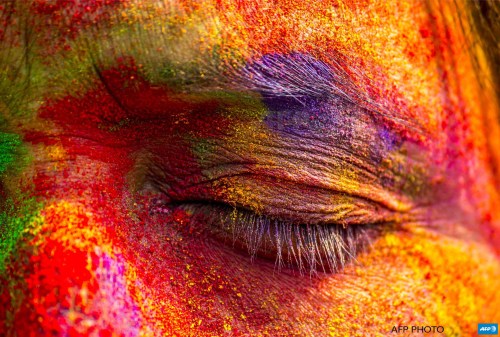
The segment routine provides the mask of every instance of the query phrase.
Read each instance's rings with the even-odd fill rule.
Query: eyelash
[[[338,273],[349,263],[354,261],[357,254],[368,247],[369,243],[377,233],[377,228],[373,225],[355,225],[345,226],[338,224],[303,224],[274,218],[248,210],[219,203],[195,202],[184,202],[155,208],[151,213],[169,213],[177,209],[181,210],[190,215],[190,226],[200,226],[206,228],[221,241],[230,241],[233,247],[237,246],[242,249],[246,249],[252,260],[258,257],[270,259],[274,258],[275,267],[279,272],[285,269],[298,272],[302,275],[308,273],[312,276],[318,272],[331,273]]]

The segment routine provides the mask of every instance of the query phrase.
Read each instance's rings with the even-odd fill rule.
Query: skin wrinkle
[[[261,206],[255,211],[261,213],[280,218],[290,218],[298,220],[302,218],[309,223],[322,222],[326,223],[335,222],[335,210],[342,205],[342,200],[348,204],[360,209],[377,210],[365,218],[352,219],[352,223],[370,223],[379,219],[385,219],[392,218],[394,213],[384,209],[374,202],[370,200],[365,200],[358,197],[347,196],[341,193],[336,194],[326,191],[324,197],[321,192],[318,196],[312,197],[305,197],[301,194],[290,188],[290,184],[283,184],[287,182],[275,183],[271,185],[273,192],[266,192],[270,189],[263,188],[257,185],[254,190],[259,199],[255,200],[250,199],[250,203],[255,203]],[[349,219],[340,217],[340,220],[350,223]],[[341,196],[338,200],[333,199],[336,196]],[[333,205],[331,202],[332,199],[336,201]],[[245,185],[246,181],[239,184]],[[236,200],[235,205],[240,205]],[[316,190],[309,187],[308,190]],[[245,203],[240,206],[245,207]],[[283,195],[280,199],[279,195]],[[291,204],[290,200],[293,200]],[[287,211],[293,211],[293,213]],[[354,199],[355,201],[349,200]]]
[[[249,177],[248,183],[251,183],[251,178],[259,176],[258,172],[259,168],[255,171],[247,165],[243,165],[243,170],[235,170],[234,165],[231,165],[229,170],[230,174],[221,174],[219,170],[215,173],[208,176],[214,177],[208,180],[202,178],[202,180],[196,184],[197,186],[201,185],[205,185],[211,182],[214,182],[216,187],[220,181],[224,181],[233,180],[232,177],[241,177],[244,175]],[[360,193],[360,188],[353,195],[361,200],[364,199],[369,203],[373,203],[374,195],[373,190],[369,197],[364,197],[362,193]],[[313,186],[304,185],[300,183],[300,180],[296,180],[293,176],[287,175],[284,181],[294,182],[293,184],[311,189]],[[317,190],[324,190],[325,193],[330,193],[334,191],[336,186],[335,185],[331,186],[320,184]],[[274,197],[270,196],[264,204],[268,205],[270,212],[273,207],[277,206],[273,201]],[[318,203],[306,202],[307,206],[301,206],[304,207],[312,207],[316,208],[320,205],[326,205],[330,204],[326,202]],[[301,201],[299,195],[296,195],[296,201],[294,201],[294,205],[300,205]],[[291,189],[284,186],[287,195],[294,195]],[[280,189],[278,185],[273,184],[273,190],[277,190],[275,194],[279,194],[278,190]],[[186,185],[179,182],[181,184],[185,186],[183,188],[188,190],[193,186],[190,184]],[[350,194],[349,191],[338,191],[335,193],[345,193]],[[379,205],[386,206],[387,198],[384,198],[384,203]],[[269,177],[278,177],[279,173],[276,173]],[[261,196],[265,198],[266,193],[262,192]],[[245,178],[242,185],[246,185],[247,183]],[[201,195],[197,195],[197,198],[204,197]],[[167,185],[173,188],[171,183]],[[258,190],[258,184],[254,185]],[[189,200],[189,196],[184,198]],[[319,182],[322,180],[316,180]],[[276,172],[282,171],[280,170]]]
[[[252,146],[252,161],[269,164],[275,166],[274,162],[279,162],[279,167],[284,168],[276,171],[275,175],[294,181],[303,182],[309,180],[304,177],[312,177],[314,180],[314,184],[324,188],[357,195],[371,199],[383,204],[390,208],[401,210],[408,209],[411,207],[405,205],[408,201],[402,201],[400,195],[389,193],[380,185],[380,190],[376,190],[378,186],[372,184],[369,188],[363,189],[362,181],[357,177],[354,179],[342,176],[342,173],[337,173],[333,168],[338,167],[345,168],[344,163],[335,164],[334,157],[329,157],[318,153],[314,156],[300,156],[300,152],[297,152],[295,147],[285,146],[279,147],[282,141],[278,139],[273,141],[269,147],[261,143],[255,143],[241,142],[230,140],[228,142],[231,147],[239,146],[233,151],[239,151],[241,156],[246,146]],[[346,186],[335,180],[339,178],[354,181],[357,187],[355,190],[346,188]],[[319,156],[320,161],[311,161]],[[334,177],[324,177],[330,173]],[[297,158],[301,161],[292,161]],[[262,144],[265,150],[261,150]],[[321,177],[324,179],[317,179]]]
[[[297,159],[299,158],[297,150],[293,150],[290,154],[290,152],[285,150],[283,154],[279,155],[282,157],[289,157],[289,159],[294,159],[294,157],[297,156],[295,159]],[[322,169],[324,170],[318,170],[318,172],[327,172],[330,170],[326,169]],[[386,200],[390,200],[393,198],[379,198],[385,201],[382,202],[385,202]],[[279,148],[279,147],[273,144],[272,147],[272,149]],[[309,157],[305,157],[303,158],[310,161],[311,158],[309,155]],[[235,142],[231,142],[234,146],[237,141],[236,141]],[[248,144],[242,143],[243,147],[244,146]],[[216,153],[218,152],[217,149],[214,149]],[[269,153],[265,154],[269,157]],[[310,166],[311,166],[311,164],[307,165]],[[309,152],[311,151],[309,150],[308,150]],[[206,169],[205,172],[207,172]],[[345,191],[348,192],[350,191]]]
[[[14,1],[15,13],[1,11],[0,28],[0,72],[0,130],[20,136],[34,158],[24,166],[18,154],[10,166],[19,166],[20,172],[10,171],[0,179],[0,220],[8,207],[3,196],[14,198],[14,208],[36,196],[37,206],[8,213],[9,226],[21,232],[0,276],[0,334],[11,336],[49,335],[202,336],[385,336],[396,325],[443,325],[448,335],[474,335],[478,322],[495,321],[500,303],[494,289],[500,288],[497,235],[500,216],[493,176],[490,136],[495,134],[497,109],[490,86],[479,87],[479,78],[490,73],[473,71],[468,41],[455,19],[461,18],[467,32],[466,4],[368,1],[142,1],[81,1],[77,2]],[[283,250],[283,260],[238,251],[235,243],[214,238],[214,230],[188,207],[164,210],[168,193],[191,198],[201,195],[254,209],[279,208],[308,211],[330,209],[348,216],[386,219],[390,216],[369,208],[350,212],[360,201],[343,196],[337,199],[332,190],[388,203],[396,210],[398,227],[382,222],[373,225],[375,234],[361,224],[359,233],[340,240],[312,240],[311,225],[294,237],[313,243],[303,251],[304,276],[286,264],[289,252]],[[333,255],[336,273],[321,271],[321,247],[341,251],[343,244],[351,248],[343,255]],[[237,228],[251,240],[259,239],[255,216],[245,212],[247,219]],[[277,73],[293,74],[284,82],[259,76],[283,65]],[[321,107],[332,92],[340,97],[332,107]],[[336,74],[305,78],[312,68]],[[113,96],[98,79],[94,66],[98,67]],[[252,70],[267,59],[268,68],[258,72]],[[411,208],[408,219],[399,214],[405,207]],[[226,176],[222,184],[204,184]],[[365,249],[356,246],[354,241],[366,242]],[[253,74],[260,83],[242,77]]]

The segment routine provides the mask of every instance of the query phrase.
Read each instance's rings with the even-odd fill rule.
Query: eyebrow
[[[199,93],[208,92],[248,92],[257,93],[265,100],[269,98],[290,98],[305,107],[307,102],[312,99],[332,104],[335,97],[337,102],[339,97],[347,102],[355,105],[363,109],[372,121],[384,124],[400,135],[404,139],[417,140],[421,138],[425,131],[416,119],[407,116],[401,111],[396,111],[380,104],[369,97],[365,88],[360,87],[357,83],[358,79],[350,73],[356,72],[358,76],[363,76],[361,70],[352,70],[348,63],[342,61],[342,55],[329,54],[328,63],[309,54],[294,52],[285,54],[278,53],[266,54],[253,60],[243,61],[238,68],[234,67],[221,73],[226,77],[222,81],[204,82],[193,87],[189,84],[182,84],[173,90],[187,93],[191,92],[195,96]],[[120,100],[114,91],[109,88],[101,74],[105,68],[100,68],[98,59],[91,56],[93,67],[106,89],[119,104]],[[163,83],[168,87],[169,83]]]
[[[298,103],[311,98],[322,100],[327,100],[333,96],[341,98],[366,110],[367,114],[376,119],[380,119],[385,123],[390,123],[396,128],[408,135],[410,139],[418,139],[424,132],[423,128],[414,118],[409,118],[402,113],[398,114],[370,98],[363,88],[356,84],[356,81],[350,73],[355,72],[360,74],[360,70],[354,70],[342,61],[342,57],[333,53],[329,56],[329,64],[308,54],[294,52],[287,54],[268,54],[248,63],[239,71],[235,82],[240,89],[258,92],[264,97],[288,97],[296,99]]]
[[[334,76],[330,67],[325,63],[309,55],[300,53],[292,53],[287,55],[279,54],[275,54],[265,55],[259,59],[251,62],[242,69],[241,73],[246,81],[246,89],[259,92],[263,95],[278,96],[292,96],[296,97],[305,96],[322,98],[330,95],[338,86],[338,76]]]

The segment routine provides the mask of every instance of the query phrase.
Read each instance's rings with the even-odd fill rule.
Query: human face
[[[473,48],[465,5],[433,2],[298,1],[90,1],[71,2],[34,0],[3,4],[1,106],[3,125],[0,143],[6,154],[0,157],[2,212],[0,331],[8,335],[229,336],[304,336],[387,335],[394,326],[442,326],[446,335],[472,335],[480,322],[498,321],[500,274],[498,229],[500,213],[496,182],[498,114],[482,52]]]

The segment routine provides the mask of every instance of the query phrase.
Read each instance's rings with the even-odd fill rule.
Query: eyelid
[[[391,179],[394,175],[390,170],[378,167],[363,157],[356,157],[353,153],[338,149],[322,147],[320,143],[295,137],[288,139],[288,143],[279,138],[259,140],[248,138],[241,140],[234,139],[210,142],[210,150],[203,153],[202,176],[200,182],[204,180],[211,181],[212,188],[221,190],[227,188],[232,190],[226,197],[235,196],[235,202],[242,204],[244,196],[236,194],[243,189],[249,190],[245,193],[250,196],[257,194],[257,189],[262,193],[266,194],[277,188],[281,188],[283,193],[294,192],[294,197],[301,199],[300,189],[309,192],[313,191],[322,198],[324,203],[332,203],[324,199],[337,195],[346,195],[378,205],[377,207],[392,212],[404,213],[412,209],[412,200],[400,191],[381,185],[380,177]]]
[[[291,162],[295,157],[273,152],[271,148],[266,149],[266,154],[250,160],[235,159],[234,153],[229,153],[229,149],[215,145],[211,149],[214,158],[204,157],[204,170],[180,175],[167,174],[171,171],[167,168],[155,170],[163,174],[163,179],[155,179],[154,184],[173,201],[203,201],[223,202],[229,205],[250,210],[256,213],[291,221],[300,221],[305,224],[325,223],[360,224],[398,220],[411,209],[411,204],[405,201],[404,196],[392,192],[372,181],[361,181],[356,177],[346,178],[342,181],[334,180],[335,174],[334,168],[328,168],[328,163],[319,163],[317,169],[313,164],[322,158],[303,159],[303,167]],[[261,151],[257,145],[253,149],[254,153]],[[296,150],[292,148],[283,152]]]
[[[301,136],[268,128],[265,122],[257,121],[253,123],[236,124],[234,134],[225,135],[220,139],[200,139],[198,143],[203,144],[203,149],[198,151],[197,140],[192,140],[195,155],[201,163],[200,168],[204,177],[214,181],[220,180],[227,176],[240,175],[266,176],[308,187],[355,196],[360,199],[371,200],[394,212],[408,212],[413,206],[413,197],[402,192],[402,185],[419,179],[406,179],[406,156],[393,149],[382,149],[375,160],[369,150],[370,146],[377,146],[376,135],[365,136],[361,129],[353,140],[356,148],[348,148],[346,143],[341,145],[336,138],[325,138],[329,136],[310,129]],[[350,125],[333,125],[332,133],[339,134]],[[370,133],[376,132],[371,121],[363,121],[362,126],[371,127]],[[231,180],[238,184],[238,179],[226,179],[225,186],[231,189]],[[287,120],[278,120],[275,122],[283,124]]]
[[[191,182],[182,184],[173,182],[167,187],[156,188],[165,192],[170,202],[221,202],[232,206],[288,221],[299,221],[305,224],[329,223],[346,224],[361,224],[394,220],[401,217],[402,212],[397,212],[374,200],[324,187],[304,184],[295,180],[279,178],[268,174],[264,174],[257,172],[246,171],[224,175],[220,175],[213,179],[198,178],[196,183]],[[153,184],[159,184],[158,179]]]

